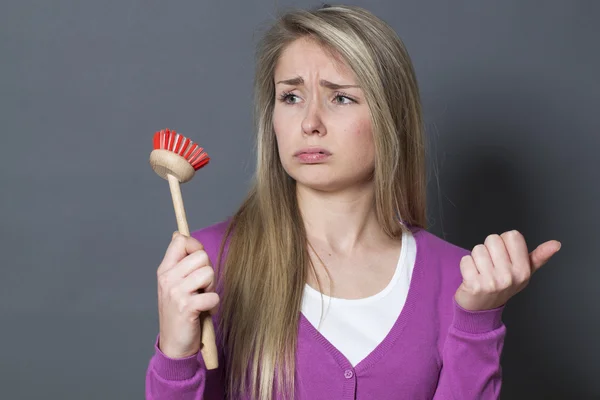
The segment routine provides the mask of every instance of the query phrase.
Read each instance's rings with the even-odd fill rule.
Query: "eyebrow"
[[[359,85],[342,85],[338,84],[325,80],[321,79],[319,82],[321,86],[325,87],[332,90],[336,90],[350,88],[359,88]],[[277,84],[284,84],[292,86],[299,86],[304,84],[304,81],[302,77],[298,77],[290,79],[284,80],[277,82]]]

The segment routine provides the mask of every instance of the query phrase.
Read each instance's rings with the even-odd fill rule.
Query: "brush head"
[[[197,170],[205,166],[209,163],[210,159],[203,149],[189,139],[179,134],[172,130],[165,129],[155,133],[153,141],[154,145],[154,149],[151,153],[150,158],[150,163],[154,171],[165,180],[169,174],[177,178],[181,184],[191,180]]]

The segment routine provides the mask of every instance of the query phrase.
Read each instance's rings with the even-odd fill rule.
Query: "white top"
[[[402,244],[399,258],[393,278],[384,289],[375,295],[360,299],[343,299],[326,296],[306,284],[304,290],[301,308],[301,312],[312,325],[355,366],[370,353],[382,342],[398,318],[406,300],[416,256],[416,243],[411,231],[404,231],[402,237]],[[321,312],[324,311],[324,316],[321,321]]]

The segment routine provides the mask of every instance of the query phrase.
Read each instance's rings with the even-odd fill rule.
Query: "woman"
[[[175,234],[157,271],[160,331],[146,377],[146,396],[150,399],[455,399],[494,399],[499,397],[501,382],[500,356],[506,331],[500,317],[506,301],[526,285],[531,274],[557,251],[561,243],[548,241],[529,254],[523,237],[516,231],[490,236],[470,252],[444,241],[425,231],[425,160],[420,100],[414,71],[404,45],[389,26],[362,8],[338,6],[309,11],[293,11],[282,16],[266,34],[259,46],[255,81],[258,152],[256,177],[248,197],[232,219],[195,232],[189,238]],[[219,350],[219,369],[207,371],[201,355],[199,313],[212,310]]]

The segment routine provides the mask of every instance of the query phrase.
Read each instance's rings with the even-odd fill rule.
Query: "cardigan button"
[[[344,375],[346,379],[348,379],[352,378],[354,374],[353,375],[353,371],[348,369],[348,370],[345,371]]]

